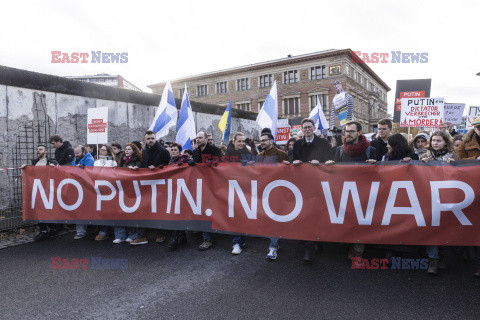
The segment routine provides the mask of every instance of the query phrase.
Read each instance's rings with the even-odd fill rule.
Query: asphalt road
[[[73,233],[39,242],[25,244],[0,250],[0,319],[238,319],[459,319],[478,319],[480,315],[480,280],[471,276],[476,265],[465,263],[453,252],[448,255],[448,269],[436,277],[427,275],[425,270],[352,270],[342,245],[328,243],[322,252],[318,253],[313,264],[307,265],[302,261],[303,250],[298,241],[282,241],[277,261],[271,263],[265,259],[268,240],[259,238],[248,238],[246,247],[240,256],[231,256],[231,236],[221,235],[215,247],[205,252],[198,251],[199,235],[189,234],[189,244],[175,252],[169,252],[165,246],[152,243],[137,248],[126,244],[113,245],[110,240],[99,242],[93,241],[93,233],[83,240],[73,240]],[[128,259],[128,269],[82,270],[52,269],[52,256],[66,259],[100,257],[106,259]],[[382,258],[383,250],[373,248],[367,251],[370,257]],[[414,255],[403,253],[404,257]]]

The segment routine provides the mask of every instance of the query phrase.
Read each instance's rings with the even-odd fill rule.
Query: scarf
[[[129,165],[127,164],[132,160],[132,156],[124,156],[123,159],[125,161],[125,165]]]
[[[341,139],[343,140],[343,150],[345,154],[352,158],[358,156],[364,152],[370,145],[370,144],[364,135],[359,135],[359,140],[357,144],[348,144],[345,142],[345,138]]]

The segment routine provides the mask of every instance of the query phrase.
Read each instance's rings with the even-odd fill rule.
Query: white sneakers
[[[233,255],[237,255],[241,254],[242,250],[241,246],[239,245],[241,244],[234,244],[233,247],[232,253]]]
[[[113,240],[114,245],[115,244],[118,244],[123,242],[125,241],[120,239],[117,239]]]

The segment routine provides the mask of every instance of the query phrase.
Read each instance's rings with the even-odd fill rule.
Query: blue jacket
[[[92,155],[88,152],[87,152],[85,156],[80,160],[78,164],[86,166],[94,166],[94,159]],[[77,165],[77,159],[75,156],[72,162],[72,165],[75,166]]]

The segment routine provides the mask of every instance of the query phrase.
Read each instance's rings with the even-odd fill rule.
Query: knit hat
[[[480,125],[480,116],[475,118],[474,119],[472,122],[472,124],[473,126]]]
[[[427,141],[428,141],[430,137],[427,133],[422,132],[418,134],[414,137],[413,142],[414,146],[416,143],[417,138],[421,137],[425,139]]]

